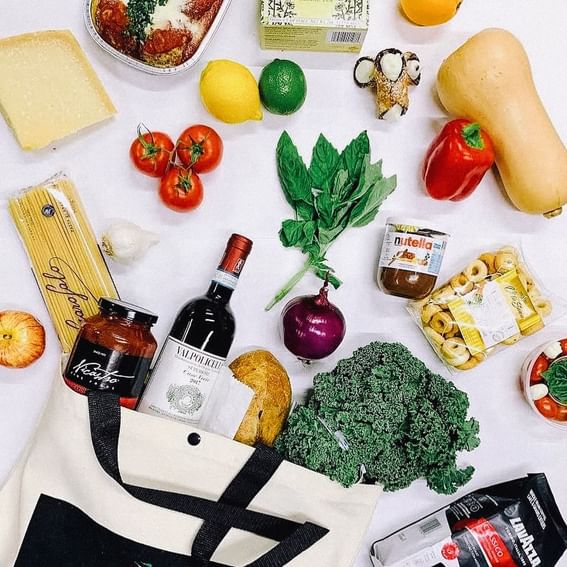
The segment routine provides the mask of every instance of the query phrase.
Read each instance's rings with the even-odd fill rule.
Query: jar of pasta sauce
[[[377,279],[379,287],[387,294],[410,299],[423,299],[434,289],[441,266],[449,235],[429,222],[408,218],[391,217],[386,220],[386,229],[379,261]]]
[[[65,382],[74,390],[84,395],[90,390],[98,390],[119,394],[121,405],[131,409],[136,407],[158,343],[150,331],[158,318],[154,313],[122,301],[102,297],[99,301],[99,313],[85,320],[77,337],[64,373]]]

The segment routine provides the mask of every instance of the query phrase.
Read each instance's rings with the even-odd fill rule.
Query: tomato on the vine
[[[559,414],[559,405],[554,399],[549,396],[546,396],[542,398],[535,401],[534,403],[539,412],[545,417],[549,419],[557,419]]]
[[[198,175],[192,170],[175,165],[171,167],[163,177],[160,183],[159,195],[163,203],[172,210],[179,212],[183,212],[191,210],[199,206],[203,199],[203,185]]]
[[[208,126],[200,124],[191,126],[182,132],[177,141],[177,155],[182,164],[187,167],[191,167],[196,173],[203,173],[211,171],[217,167],[221,160],[223,153],[223,142],[219,135],[215,130]]]
[[[530,376],[530,383],[532,384],[541,382],[543,380],[542,373],[547,370],[549,366],[549,362],[545,355],[540,354],[533,365]]]
[[[138,128],[138,136],[132,143],[130,149],[130,156],[137,169],[149,176],[158,178],[163,176],[166,172],[174,151],[174,144],[170,137],[166,134],[161,132],[153,132],[149,131],[142,134],[140,125]]]

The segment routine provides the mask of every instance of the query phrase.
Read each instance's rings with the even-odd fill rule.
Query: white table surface
[[[387,46],[416,51],[423,61],[422,85],[412,90],[409,114],[398,124],[385,124],[375,119],[372,94],[355,88],[351,77],[356,55],[265,51],[259,49],[256,0],[234,0],[216,37],[195,69],[176,77],[152,77],[122,65],[97,47],[84,28],[82,0],[1,0],[0,37],[44,29],[70,28],[75,34],[100,76],[119,112],[114,119],[38,152],[22,152],[5,123],[0,119],[0,247],[1,253],[0,308],[32,311],[46,324],[47,346],[44,356],[29,369],[19,371],[0,369],[0,483],[5,479],[35,427],[56,370],[60,347],[6,208],[5,195],[40,181],[64,168],[76,182],[96,233],[100,234],[109,218],[122,217],[161,233],[162,240],[139,264],[130,268],[110,264],[121,297],[160,313],[155,333],[161,344],[179,305],[204,290],[231,231],[248,234],[256,243],[232,302],[238,324],[235,348],[258,344],[281,351],[277,328],[280,306],[265,314],[263,308],[277,288],[302,265],[302,255],[297,250],[284,250],[276,237],[281,220],[291,215],[276,177],[274,149],[281,130],[287,129],[307,159],[320,131],[340,149],[362,130],[368,129],[374,158],[382,157],[386,174],[398,173],[398,188],[372,225],[345,233],[331,250],[329,260],[346,284],[331,297],[346,315],[351,344],[361,332],[380,333],[406,344],[433,369],[446,373],[405,311],[403,301],[380,294],[373,279],[384,221],[389,213],[441,219],[452,235],[442,272],[447,277],[489,244],[521,243],[527,257],[549,288],[565,295],[567,213],[553,221],[520,213],[505,200],[491,172],[473,197],[461,203],[435,202],[424,195],[419,182],[419,165],[428,144],[446,118],[434,95],[434,78],[441,60],[473,33],[487,27],[505,27],[517,34],[529,53],[540,94],[562,138],[567,140],[567,82],[565,72],[567,3],[556,0],[465,0],[456,19],[443,27],[421,28],[409,24],[399,13],[396,0],[372,0],[371,26],[362,54],[372,56]],[[517,376],[525,355],[548,337],[566,336],[565,319],[454,380],[470,396],[472,414],[480,420],[482,444],[475,452],[461,455],[459,463],[476,465],[475,477],[457,494],[532,472],[546,472],[562,511],[567,517],[567,435],[544,424],[530,411],[517,386]],[[156,196],[156,182],[137,173],[129,162],[128,149],[139,121],[175,137],[190,123],[204,122],[216,128],[225,140],[225,158],[219,170],[203,177],[206,193],[203,205],[195,212],[181,216],[161,206]],[[303,109],[289,118],[265,114],[264,121],[232,126],[220,123],[206,113],[198,97],[199,72],[210,58],[233,58],[249,66],[256,75],[275,57],[292,58],[303,66],[310,91]],[[436,495],[420,480],[406,490],[381,497],[356,566],[368,566],[368,547],[373,540],[455,499]],[[320,282],[310,275],[297,286],[295,294],[315,292]],[[300,390],[306,386],[291,355],[283,359]]]

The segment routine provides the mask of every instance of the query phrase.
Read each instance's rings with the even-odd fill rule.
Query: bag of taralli
[[[508,245],[475,256],[446,282],[436,288],[426,298],[408,303],[408,309],[439,357],[451,371],[466,371],[474,368],[498,350],[512,346],[523,338],[541,331],[549,317],[553,314],[556,301],[545,291],[525,262],[518,248]]]
[[[0,567],[9,567],[243,567],[314,567],[351,567],[381,491],[377,486],[359,485],[346,489],[328,478],[283,460],[275,451],[261,446],[254,448],[190,426],[121,408],[117,394],[92,391],[86,397],[69,389],[59,375],[32,442],[0,491]]]

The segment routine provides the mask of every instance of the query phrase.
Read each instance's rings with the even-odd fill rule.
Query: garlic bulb
[[[142,258],[150,247],[159,242],[159,235],[143,229],[134,223],[122,220],[118,220],[109,226],[103,234],[101,239],[104,252],[114,260],[125,263]]]

